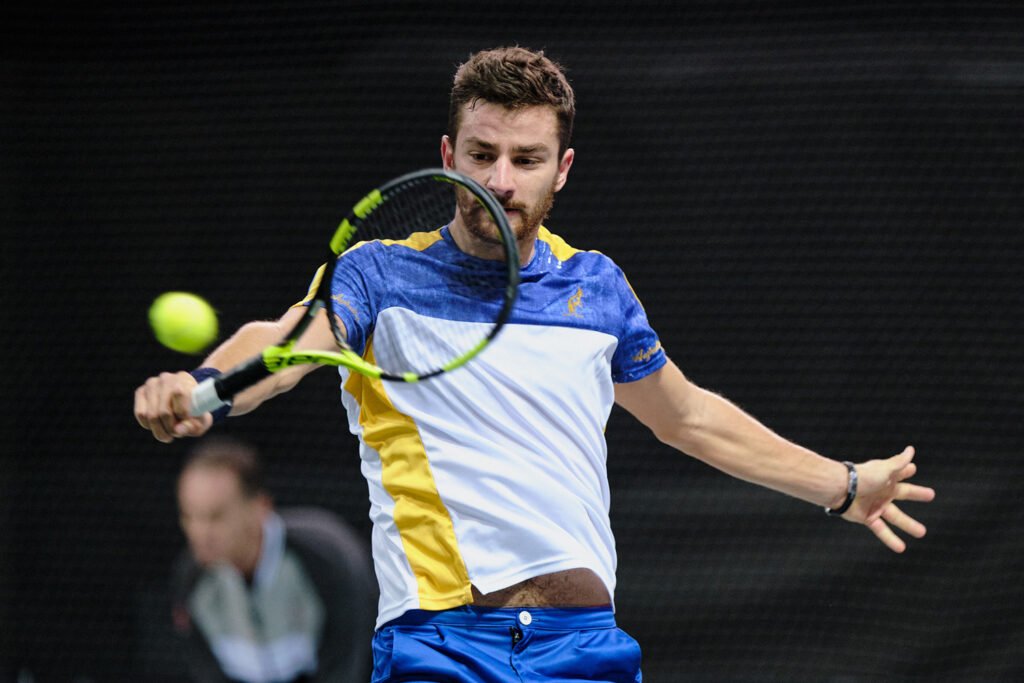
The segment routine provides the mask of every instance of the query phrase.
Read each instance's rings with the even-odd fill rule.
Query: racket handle
[[[231,370],[218,376],[209,377],[198,384],[192,392],[190,402],[190,414],[196,416],[211,412],[230,404],[235,395],[250,387],[271,374],[264,363],[262,356],[257,356]]]
[[[216,389],[217,377],[209,377],[198,384],[192,392],[190,400],[190,414],[193,416],[198,416],[208,412],[212,412],[230,403],[230,399],[226,400],[222,400],[218,394]]]

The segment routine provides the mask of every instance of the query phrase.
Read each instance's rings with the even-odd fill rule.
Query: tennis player
[[[352,432],[360,438],[362,470],[368,481],[374,562],[381,591],[374,645],[375,681],[640,681],[640,647],[616,626],[613,613],[616,555],[610,523],[604,430],[613,402],[623,406],[665,443],[731,475],[807,501],[869,528],[891,551],[902,552],[906,545],[894,530],[922,538],[926,528],[899,509],[897,501],[931,501],[934,490],[906,482],[916,472],[911,446],[895,456],[852,464],[829,459],[783,439],[722,397],[694,385],[667,356],[621,270],[604,254],[576,250],[542,225],[574,162],[569,144],[575,111],[574,94],[560,67],[540,52],[505,47],[475,54],[457,70],[451,95],[448,131],[439,144],[443,165],[476,179],[501,201],[515,230],[522,259],[522,283],[515,313],[495,344],[461,370],[414,385],[384,384],[342,369],[342,396]],[[379,249],[354,248],[342,256],[332,287],[351,346],[371,357],[378,291],[405,279],[428,258],[442,262],[455,250],[486,258],[495,252],[494,233],[472,201],[464,202],[448,227]],[[279,322],[249,322],[207,358],[202,369],[153,376],[135,392],[135,417],[161,441],[206,433],[216,416],[189,417],[187,405],[197,378],[239,364],[282,337],[302,312],[301,307],[287,311]],[[235,398],[230,414],[242,414],[294,386],[313,366],[298,366],[271,377]],[[452,308],[440,287],[403,293],[419,315],[472,319]],[[314,324],[301,343],[303,347],[336,348],[325,318]]]

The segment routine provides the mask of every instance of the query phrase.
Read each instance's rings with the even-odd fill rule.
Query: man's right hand
[[[176,438],[201,436],[209,430],[213,423],[212,415],[208,413],[194,417],[189,414],[191,394],[198,382],[186,371],[173,373],[165,372],[150,378],[135,391],[134,415],[140,426],[152,432],[154,438],[164,443],[170,443]]]

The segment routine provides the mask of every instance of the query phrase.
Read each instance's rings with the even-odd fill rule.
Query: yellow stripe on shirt
[[[438,241],[442,239],[440,229],[429,232],[417,232],[402,240],[383,239],[379,242],[388,246],[396,245],[409,247],[417,251],[423,251]],[[310,303],[315,296],[326,268],[326,264],[319,266],[314,275],[304,298],[290,307],[292,308],[304,306]],[[350,247],[342,255],[346,254],[368,243],[367,241],[360,241]]]
[[[557,260],[564,262],[576,254],[581,250],[575,248],[570,245],[561,237],[552,233],[545,226],[540,226],[538,233],[538,239],[546,243]]]
[[[431,610],[446,609],[472,603],[471,583],[460,552],[449,512],[440,497],[418,429],[413,419],[397,410],[386,394],[383,381],[352,372],[344,387],[359,403],[359,420],[363,433],[363,441],[380,455],[382,466],[382,484],[394,501],[394,522],[398,529],[406,556],[417,582],[420,608]],[[375,364],[371,338],[364,355],[367,361]]]

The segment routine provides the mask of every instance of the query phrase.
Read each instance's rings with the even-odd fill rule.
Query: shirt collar
[[[284,556],[285,532],[283,521],[277,513],[272,511],[267,516],[263,523],[263,535],[259,560],[253,578],[253,588],[258,590],[272,583]]]

